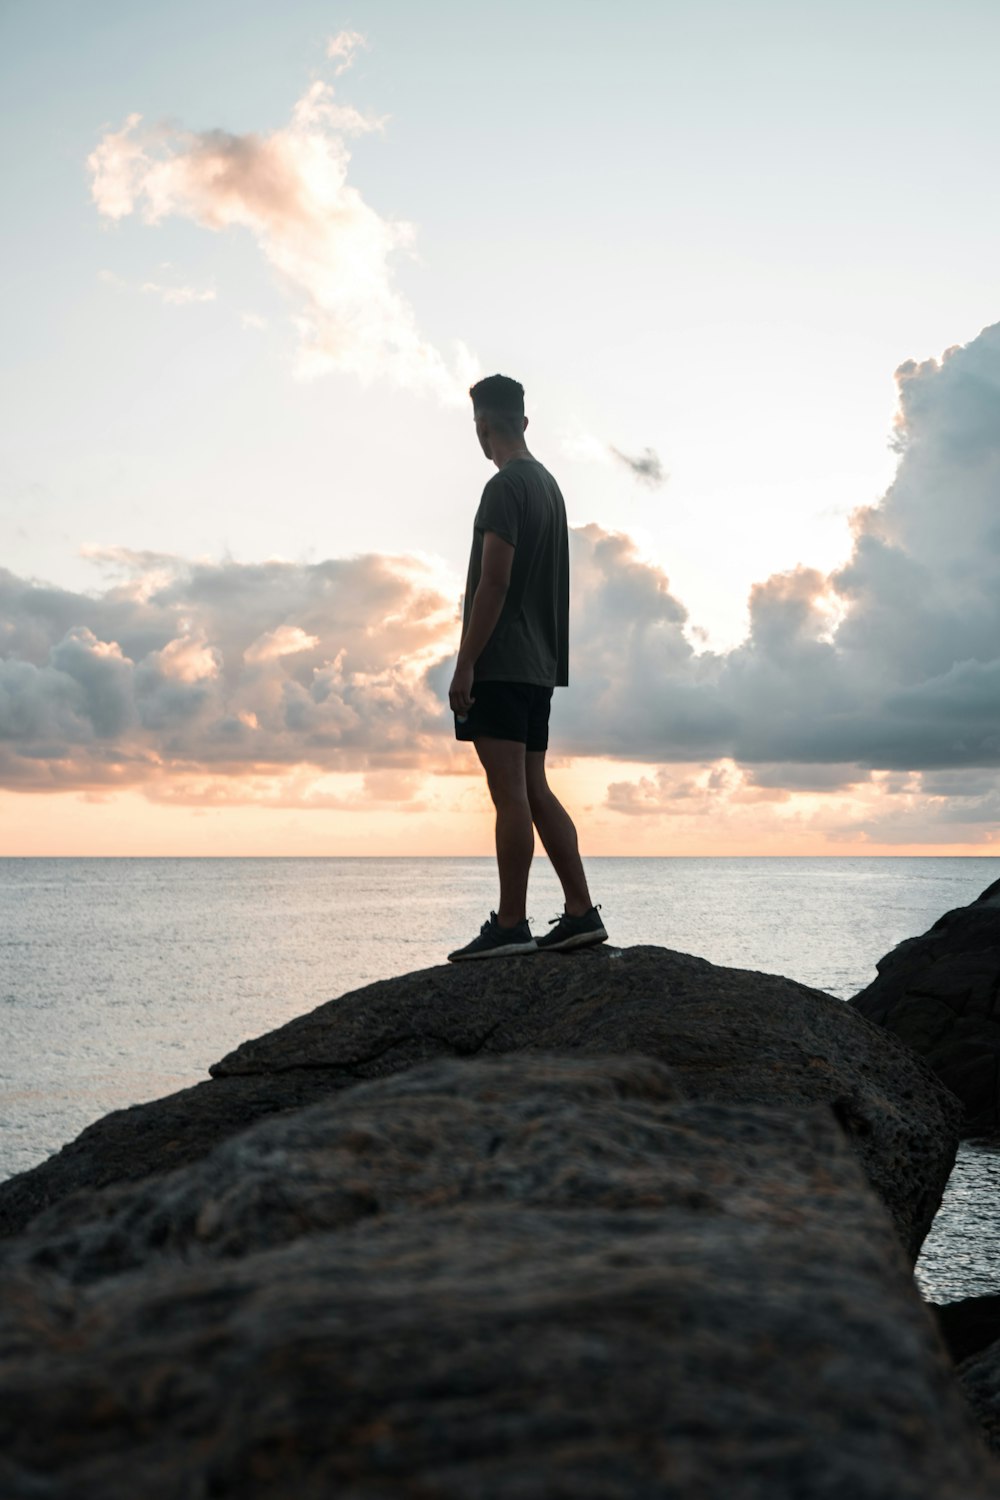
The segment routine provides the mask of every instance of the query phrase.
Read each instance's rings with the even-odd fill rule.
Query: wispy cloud
[[[174,286],[148,281],[141,284],[142,293],[155,295],[168,304],[181,306],[186,304],[207,302],[216,300],[216,292],[213,288],[201,289],[189,286]]]
[[[647,446],[636,456],[629,455],[613,445],[609,445],[609,450],[613,457],[626,466],[637,480],[653,488],[661,486],[668,477],[659,456],[653,448]]]
[[[605,441],[584,430],[578,428],[564,432],[560,438],[560,447],[565,456],[574,461],[591,464],[620,463],[640,482],[652,488],[657,488],[666,482],[669,477],[657,452],[649,445],[636,455],[629,455],[615,445]]]
[[[215,301],[217,294],[215,288],[200,288],[175,282],[147,280],[134,285],[109,269],[105,268],[98,273],[99,281],[124,293],[140,293],[155,296],[167,304],[178,306]]]
[[[88,158],[93,200],[101,215],[118,222],[137,212],[152,226],[171,215],[186,218],[214,232],[241,227],[253,236],[264,259],[295,299],[299,374],[305,378],[333,371],[354,375],[366,383],[380,378],[457,403],[463,400],[477,367],[465,347],[457,341],[450,361],[421,334],[414,311],[393,280],[395,257],[412,249],[416,234],[412,224],[384,217],[372,208],[349,178],[351,139],[380,130],[385,123],[338,101],[330,84],[317,79],[296,102],[289,124],[268,134],[234,134],[219,128],[195,133],[173,124],[145,125],[140,114],[130,114],[120,130],[107,132]],[[363,40],[357,33],[343,33],[329,44],[346,67]]]
[[[367,41],[363,34],[348,30],[343,30],[328,40],[326,54],[329,59],[338,61],[335,72],[338,76],[351,67],[358,50],[367,47]]]

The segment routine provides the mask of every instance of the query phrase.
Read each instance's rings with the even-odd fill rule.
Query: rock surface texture
[[[195,1500],[200,1497],[516,1500],[987,1500],[999,1473],[975,1431],[934,1323],[913,1287],[908,1257],[830,1103],[844,1090],[831,1039],[817,1019],[794,1025],[795,993],[769,991],[794,1039],[782,1055],[756,1007],[708,1009],[702,1050],[691,1017],[671,1033],[653,1019],[675,1007],[649,998],[649,959],[632,976],[647,1001],[630,1016],[619,989],[620,1029],[654,1049],[676,1036],[677,1069],[647,1056],[581,1055],[607,1024],[596,962],[566,962],[545,1022],[577,1040],[577,1055],[486,1055],[469,1005],[468,1058],[416,1059],[431,1033],[414,1030],[415,991],[370,989],[345,1010],[344,1057],[337,1062],[335,1010],[239,1052],[227,1065],[300,1069],[311,1044],[327,1078],[346,1070],[360,1040],[382,1060],[384,1077],[331,1087],[325,1101],[264,1119],[167,1172],[61,1198],[0,1252],[0,1491],[11,1500]],[[902,1051],[870,1052],[856,1039],[855,1064],[868,1063],[855,1108],[885,1097],[890,1059],[897,1057],[902,1085],[940,1106],[939,1095]],[[771,1093],[770,1099],[720,1099],[725,1069],[716,1049],[728,1034],[735,1094]],[[440,998],[444,972],[431,971],[438,990],[436,1048],[459,1019]],[[753,1084],[754,1039],[770,1060]],[[496,1002],[501,973],[475,981]],[[854,1039],[869,1031],[843,1006]],[[713,1083],[688,1099],[688,1080]]]
[[[1000,1131],[1000,884],[997,880],[972,904],[945,914],[924,934],[904,941],[877,964],[878,977],[850,1002],[859,1012],[896,1035],[925,1060],[965,1107],[964,1136],[992,1135]]]
[[[989,1448],[1000,1456],[1000,1342],[995,1342],[987,1348],[963,1361],[958,1367],[957,1372],[961,1386],[969,1403],[979,1422],[982,1433]]]
[[[781,977],[726,968],[664,949],[640,947],[575,955],[541,955],[501,962],[443,966],[366,986],[239,1048],[212,1068],[212,1079],[164,1099],[109,1115],[44,1164],[0,1185],[0,1233],[17,1234],[38,1213],[76,1191],[135,1180],[204,1158],[216,1144],[267,1115],[293,1110],[369,1080],[390,1076],[436,1058],[468,1058],[530,1052],[583,1056],[636,1054],[668,1064],[685,1094],[693,1100],[793,1108],[827,1106],[838,1121],[878,1195],[890,1210],[902,1243],[914,1261],[937,1207],[957,1148],[960,1107],[932,1073],[904,1047],[841,1001]]]

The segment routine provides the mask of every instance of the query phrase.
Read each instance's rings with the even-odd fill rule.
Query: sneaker
[[[535,951],[536,943],[526,919],[510,928],[500,927],[496,912],[491,912],[489,920],[482,925],[479,936],[463,947],[448,954],[449,961],[503,957]]]
[[[600,906],[595,906],[582,915],[574,916],[565,912],[549,922],[554,930],[536,940],[537,951],[566,951],[605,942],[608,936],[599,914]]]

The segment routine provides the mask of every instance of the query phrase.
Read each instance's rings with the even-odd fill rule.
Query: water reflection
[[[1000,1142],[963,1142],[932,1229],[925,1242],[916,1269],[917,1282],[924,1296],[931,1301],[941,1303],[1000,1291]]]

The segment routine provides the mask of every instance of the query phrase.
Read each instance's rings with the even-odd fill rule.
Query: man
[[[525,447],[524,387],[508,377],[494,374],[471,387],[476,433],[484,454],[499,470],[486,484],[475,520],[466,591],[462,639],[449,695],[459,741],[472,741],[485,772],[496,815],[496,850],[500,881],[500,905],[472,942],[448,955],[451,961],[498,957],[543,950],[567,950],[605,941],[608,936],[590,896],[572,820],[546,782],[545,763],[552,689],[568,683],[569,562],[565,505],[556,481]],[[526,919],[526,894],[536,828],[563,888],[565,908],[549,934],[535,941]]]

